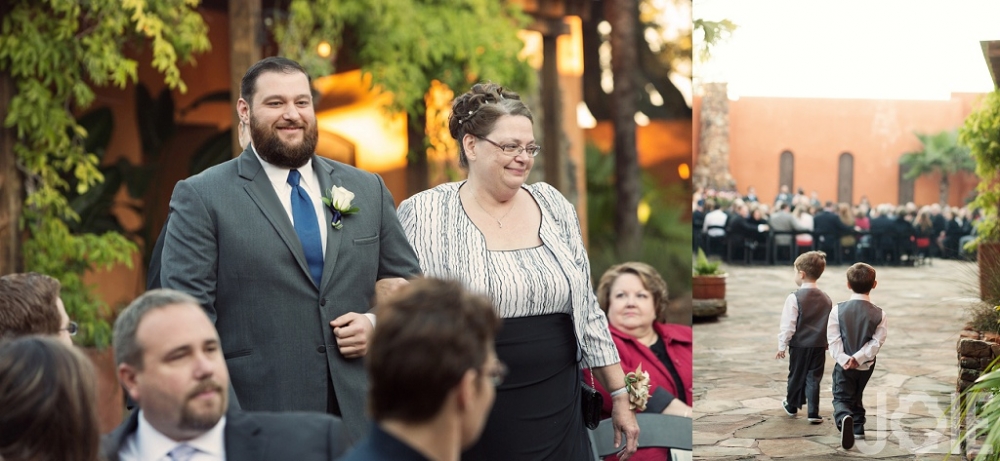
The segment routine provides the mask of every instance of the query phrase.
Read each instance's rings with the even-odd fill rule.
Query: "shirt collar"
[[[226,415],[222,417],[212,429],[191,440],[180,442],[174,440],[156,430],[146,419],[144,413],[140,409],[136,434],[136,439],[138,446],[139,459],[148,460],[162,459],[179,444],[183,443],[191,446],[218,459],[225,459],[224,432],[226,421]]]
[[[850,300],[861,300],[865,301],[870,302],[870,295],[865,293],[852,293]]]
[[[277,166],[269,163],[260,157],[260,156],[251,142],[250,146],[252,151],[261,164],[270,181],[277,187],[283,185],[287,185],[288,172],[292,169]],[[304,165],[297,168],[301,176],[300,181],[305,183],[306,187],[316,190],[321,190],[317,183],[314,188],[312,183],[317,177],[314,171],[311,156]]]
[[[800,288],[817,288],[817,283],[815,282],[803,282]]]

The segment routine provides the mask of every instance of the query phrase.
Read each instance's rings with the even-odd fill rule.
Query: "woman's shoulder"
[[[691,343],[693,339],[693,331],[691,326],[679,324],[654,322],[654,327],[663,339],[668,342],[678,342]]]
[[[457,194],[462,182],[452,182],[439,185],[432,188],[417,193],[401,201],[401,207],[403,204],[416,205],[430,203],[440,203],[441,200],[451,196]]]

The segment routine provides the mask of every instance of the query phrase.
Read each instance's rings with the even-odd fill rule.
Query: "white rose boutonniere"
[[[634,372],[627,373],[625,378],[626,388],[630,402],[630,409],[641,412],[645,410],[649,399],[650,380],[648,372],[643,371],[640,363]]]
[[[330,207],[333,215],[331,222],[332,227],[338,230],[343,227],[343,216],[354,214],[360,211],[359,207],[352,206],[352,202],[355,197],[354,193],[343,187],[335,186],[330,189],[330,195],[322,198],[323,203]]]

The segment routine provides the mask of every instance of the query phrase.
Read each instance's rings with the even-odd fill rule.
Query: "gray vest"
[[[871,302],[860,300],[850,300],[838,304],[838,316],[841,335],[845,353],[849,355],[853,355],[872,339],[874,333],[883,316],[882,310]]]
[[[827,328],[828,318],[832,308],[832,302],[828,295],[817,288],[801,288],[794,293],[798,304],[798,316],[795,332],[789,341],[789,346],[800,347],[827,347]]]

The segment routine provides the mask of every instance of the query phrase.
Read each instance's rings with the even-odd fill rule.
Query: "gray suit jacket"
[[[348,445],[341,420],[330,415],[307,413],[250,413],[231,409],[227,414],[224,431],[224,444],[227,459],[241,461],[327,461],[335,459],[347,451]],[[135,433],[138,427],[138,410],[134,410],[120,426],[101,439],[101,456],[108,461],[118,461],[120,451],[131,434]]]
[[[170,217],[164,241],[161,272],[162,286],[186,292],[197,298],[216,325],[240,408],[252,411],[327,411],[327,380],[331,380],[352,441],[358,441],[370,427],[366,417],[367,380],[362,359],[345,359],[339,352],[329,322],[348,312],[367,312],[373,295],[376,281],[383,278],[410,277],[419,273],[418,261],[400,226],[391,195],[379,176],[314,155],[313,164],[323,192],[337,184],[357,194],[353,203],[360,211],[343,219],[343,229],[329,228],[321,286],[317,288],[311,277],[298,236],[259,160],[249,148],[240,156],[176,184],[170,203]],[[327,207],[326,223],[332,216]]]
[[[801,230],[805,230],[798,223],[795,218],[791,213],[778,211],[769,218],[769,225],[772,231],[781,232],[788,232]],[[774,237],[774,244],[778,246],[787,246],[791,244],[792,236],[788,235],[778,235]]]

